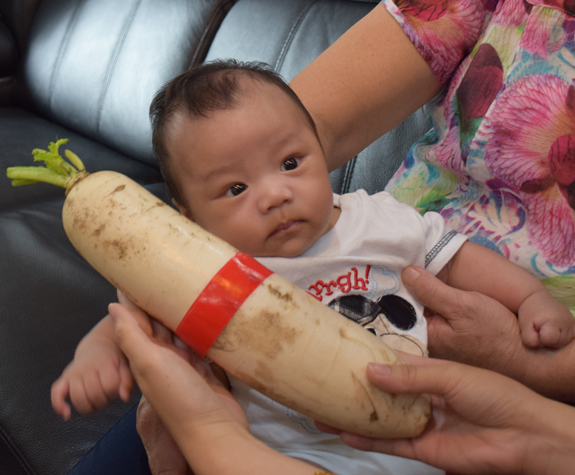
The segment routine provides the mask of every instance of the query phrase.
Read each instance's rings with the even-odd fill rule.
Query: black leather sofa
[[[57,138],[70,138],[69,148],[81,156],[90,171],[109,169],[127,174],[164,199],[168,198],[152,153],[148,109],[153,93],[172,77],[201,61],[230,57],[267,62],[289,80],[377,4],[373,1],[321,0],[0,0],[0,167],[32,164],[31,149],[45,147]],[[70,422],[63,422],[53,413],[50,403],[50,386],[71,359],[78,341],[106,312],[107,304],[115,299],[115,289],[86,264],[69,243],[60,224],[64,190],[44,184],[12,189],[8,179],[0,179],[0,473],[7,475],[34,474],[51,475],[67,473],[94,444],[140,397],[136,390],[129,405],[119,402],[87,417],[75,413]],[[332,185],[337,192],[352,191],[361,187],[373,192],[381,190],[406,153],[411,143],[426,131],[428,124],[420,110],[403,124],[376,142],[343,168],[332,173]]]

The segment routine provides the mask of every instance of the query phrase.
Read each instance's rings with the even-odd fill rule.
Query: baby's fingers
[[[563,328],[552,325],[549,323],[544,323],[539,330],[539,339],[542,346],[549,348],[560,348],[564,346],[573,339],[573,331],[572,327],[567,328]]]
[[[93,408],[86,394],[83,380],[79,379],[75,379],[70,381],[70,392],[69,396],[71,403],[77,411],[83,414],[86,414],[93,411]]]
[[[120,359],[112,364],[112,362],[99,370],[98,374],[99,380],[99,385],[105,398],[100,399],[100,392],[89,393],[98,398],[92,401],[96,408],[101,408],[117,397],[121,397],[123,401],[127,391],[127,399],[132,388],[129,385],[129,379],[126,382],[126,370],[128,373],[128,378],[132,378],[128,368],[127,369],[122,357],[120,355]],[[97,380],[93,382],[97,384]],[[124,385],[124,391],[122,389]]]
[[[68,379],[61,377],[54,382],[51,388],[51,400],[52,406],[55,412],[65,420],[69,420],[71,416],[71,409],[70,405],[65,401],[69,395],[70,391],[70,387]]]
[[[122,361],[120,363],[119,371],[120,381],[118,394],[122,401],[128,402],[132,391],[134,386],[134,379],[130,370],[129,365],[126,359],[122,357]]]
[[[85,374],[83,378],[72,381],[70,391],[70,399],[77,411],[85,415],[102,407],[108,402],[108,398],[102,386],[99,375],[95,372]]]
[[[540,332],[536,325],[531,322],[527,323],[523,323],[520,319],[519,322],[521,333],[521,338],[524,345],[529,348],[534,349],[540,348],[543,346]]]

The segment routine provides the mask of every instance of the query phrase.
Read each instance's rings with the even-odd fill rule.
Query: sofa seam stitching
[[[34,471],[29,463],[25,458],[21,452],[9,436],[1,424],[0,427],[0,435],[1,437],[9,448],[12,453],[20,463],[23,468],[31,475],[33,475]]]
[[[136,1],[129,18],[117,43],[112,57],[108,66],[108,69],[100,97],[98,103],[98,107],[96,119],[96,136],[101,139],[100,131],[101,119],[104,106],[105,98],[107,95],[111,81],[119,56],[132,25],[135,17],[141,5],[142,0],[136,0]]]
[[[316,1],[309,3],[302,11],[292,26],[285,40],[281,50],[274,66],[274,71],[279,71],[284,61],[288,51],[289,47],[292,43],[296,33],[302,23],[304,18],[315,3],[317,3],[317,0]]]
[[[196,47],[186,70],[188,70],[201,62],[203,60],[198,60],[200,53],[206,54],[209,47],[206,49],[204,44],[209,32],[212,31],[212,27],[217,20],[221,18],[222,12],[225,16],[234,4],[234,0],[226,0],[223,2],[219,2],[215,9],[210,13],[205,24],[200,38],[199,39]]]
[[[342,194],[348,193],[351,186],[352,175],[357,161],[357,156],[355,156],[347,163],[345,168],[344,175],[344,179],[342,187]]]
[[[52,108],[54,91],[56,86],[56,80],[64,57],[69,44],[72,33],[78,20],[79,14],[86,2],[86,0],[80,0],[77,4],[71,19],[67,26],[65,34],[60,45],[55,65],[51,75],[50,81],[48,102],[50,111]]]

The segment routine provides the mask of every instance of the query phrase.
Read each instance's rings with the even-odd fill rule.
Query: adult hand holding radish
[[[370,385],[365,376],[365,368],[370,361],[392,363],[401,361],[393,351],[379,339],[356,324],[323,305],[306,293],[206,231],[168,206],[135,182],[120,174],[112,172],[87,173],[76,155],[67,154],[76,165],[76,170],[59,156],[58,148],[65,140],[49,146],[49,151],[35,151],[35,158],[45,161],[47,168],[15,167],[8,170],[8,176],[23,184],[22,180],[47,181],[65,187],[67,196],[63,211],[64,228],[71,242],[89,263],[132,301],[176,333],[202,356],[207,355],[231,374],[279,402],[328,424],[366,435],[397,437],[421,433],[429,415],[429,400],[422,396],[399,398],[385,394]],[[110,394],[101,397],[91,407],[98,407]],[[70,411],[64,407],[60,411],[66,418]]]
[[[568,382],[572,380],[573,368],[572,362],[575,358],[575,344],[570,344],[558,351],[534,350],[527,347],[522,342],[520,325],[515,315],[497,301],[481,293],[464,291],[448,286],[421,268],[409,267],[402,272],[402,280],[411,293],[428,309],[426,313],[428,326],[429,349],[431,357],[452,360],[498,372],[518,381],[545,396],[553,399],[572,402],[575,398]]]
[[[118,343],[130,362],[130,368],[142,392],[170,431],[196,475],[239,474],[268,474],[305,475],[320,474],[315,467],[276,452],[252,436],[241,408],[204,361],[190,352],[179,348],[166,338],[152,339],[146,330],[146,315],[135,307],[128,308],[119,304],[112,304],[108,310],[115,322],[115,329]]]
[[[357,449],[385,453],[417,460],[445,469],[449,473],[476,475],[496,474],[557,475],[570,472],[575,462],[573,447],[575,440],[575,408],[543,397],[514,380],[494,372],[453,362],[404,354],[407,364],[400,367],[372,364],[368,365],[368,376],[372,383],[383,390],[399,394],[425,392],[432,395],[432,418],[425,431],[418,437],[407,439],[373,439],[320,427],[331,432],[339,433],[344,442]]]

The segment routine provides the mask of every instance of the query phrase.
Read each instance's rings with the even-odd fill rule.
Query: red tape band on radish
[[[196,351],[200,357],[204,357],[238,309],[251,294],[272,272],[248,255],[239,252],[226,263],[216,274],[202,291],[190,308],[177,328],[176,333],[185,343]]]

